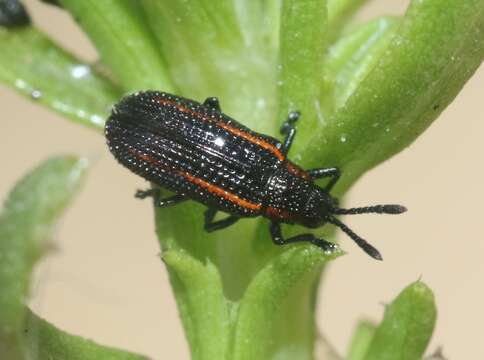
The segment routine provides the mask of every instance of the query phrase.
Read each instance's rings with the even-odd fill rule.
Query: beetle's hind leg
[[[281,134],[286,136],[284,140],[283,146],[281,150],[284,155],[287,155],[292,144],[296,133],[296,129],[293,124],[299,119],[300,115],[301,114],[297,111],[290,112],[286,121],[282,125],[280,129]]]
[[[218,98],[216,97],[207,97],[202,105],[207,106],[220,112],[221,112],[220,104]]]
[[[218,210],[214,208],[208,208],[205,212],[204,217],[205,215],[205,220],[204,229],[208,232],[212,232],[218,230],[223,229],[237,222],[240,218],[236,216],[231,215],[221,220],[214,221],[215,216]]]
[[[284,239],[281,232],[281,227],[280,223],[276,221],[272,221],[270,225],[270,231],[272,238],[273,242],[277,245],[284,245],[292,243],[301,242],[309,242],[314,245],[318,246],[326,252],[333,252],[338,249],[338,246],[335,244],[322,239],[316,237],[312,234],[308,233],[294,236],[287,239]]]
[[[144,199],[148,197],[152,197],[154,201],[154,205],[158,207],[166,207],[174,205],[189,199],[185,195],[181,194],[178,194],[164,198],[161,198],[161,192],[159,188],[151,188],[146,190],[139,190],[135,193],[135,197],[140,199]]]

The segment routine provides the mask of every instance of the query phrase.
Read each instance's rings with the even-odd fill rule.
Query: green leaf
[[[25,316],[25,300],[28,295],[31,272],[34,264],[41,254],[48,249],[51,233],[57,220],[71,201],[73,196],[78,190],[86,170],[86,160],[71,156],[50,158],[19,181],[8,197],[0,214],[0,354],[10,354],[5,358],[12,359],[23,358],[21,354],[21,337]]]
[[[30,27],[23,27],[16,29],[8,30],[0,27],[0,42],[2,50],[0,57],[0,81],[17,90],[31,99],[52,109],[76,122],[99,130],[103,129],[105,120],[111,106],[121,95],[120,90],[107,79],[99,74],[90,66],[75,58],[59,47],[43,34],[34,28]]]
[[[414,0],[409,8],[401,24],[379,60],[339,111],[319,124],[302,155],[306,166],[339,166],[343,171],[343,176],[337,189],[341,192],[366,171],[406,147],[421,134],[452,100],[481,63],[484,53],[484,2],[480,0],[459,1],[455,0]]]
[[[227,63],[229,49],[235,51],[238,46],[242,46],[239,30],[236,24],[234,10],[228,1],[214,1],[208,6],[209,1],[196,1],[144,0],[140,2],[143,7],[148,21],[158,41],[158,46],[167,62],[173,78],[184,95],[201,100],[205,97],[219,95],[227,90],[222,88],[230,85],[223,82],[223,76],[228,71],[233,71],[233,81],[237,81],[239,69],[228,70],[233,65]],[[201,87],[211,93],[200,93]],[[237,56],[232,56],[232,61],[237,61]],[[225,101],[221,100],[223,106]]]
[[[313,358],[315,332],[313,298],[313,285],[318,278],[322,267],[326,263],[342,253],[336,252],[329,255],[323,254],[320,249],[310,245],[302,245],[292,247],[274,258],[257,274],[249,285],[240,303],[237,321],[234,336],[234,345],[231,351],[234,360],[268,359],[289,360],[296,359],[301,360]]]
[[[33,267],[42,254],[49,249],[51,235],[58,219],[73,199],[84,179],[87,168],[87,160],[73,156],[63,156],[49,159],[22,178],[9,195],[0,214],[0,354],[8,360],[39,359],[134,359],[146,359],[140,356],[119,350],[98,345],[90,341],[63,332],[39,318],[24,305],[29,294],[30,279]]]
[[[436,307],[433,292],[423,283],[418,281],[405,288],[391,304],[386,306],[384,317],[382,322],[377,329],[364,359],[371,360],[413,360],[421,358],[429,342],[435,325],[436,317]]]
[[[183,1],[159,0],[141,0],[141,4],[145,12],[149,24],[158,41],[158,46],[169,67],[171,75],[180,93],[187,97],[201,101],[210,96],[218,96],[224,112],[253,126],[257,123],[260,131],[271,129],[268,119],[273,120],[272,112],[274,103],[274,69],[266,56],[273,48],[268,49],[265,44],[246,42],[238,21],[240,17],[235,15],[249,4],[233,4],[228,1],[191,0]],[[261,29],[262,23],[255,22],[258,24],[254,31]]]
[[[307,138],[320,118],[320,109],[319,98],[320,98],[324,50],[326,45],[324,39],[327,26],[327,19],[326,0],[301,1],[297,0],[283,0],[282,9],[280,35],[278,95],[279,101],[277,120],[281,123],[286,119],[289,112],[297,110],[301,112],[305,120],[298,123],[298,134],[296,141]]]
[[[134,91],[148,89],[160,89],[170,92],[176,92],[172,84],[165,65],[158,49],[153,35],[145,25],[145,20],[137,2],[131,1],[105,0],[101,1],[93,0],[60,0],[61,4],[69,11],[80,25],[84,29],[95,45],[101,56],[102,61],[107,64],[126,91]]]
[[[162,257],[168,268],[173,289],[177,295],[176,299],[191,350],[193,360],[226,359],[230,330],[229,308],[224,296],[220,274],[213,264],[208,259],[204,265],[184,251],[170,250],[164,253]]]
[[[78,336],[71,335],[64,332],[40,318],[28,310],[26,316],[26,324],[22,330],[25,338],[27,358],[31,359],[72,360],[139,360],[148,359],[147,357],[116,349],[99,345],[90,340],[84,339]]]
[[[376,326],[372,322],[366,321],[361,321],[357,326],[351,341],[349,348],[348,356],[345,358],[348,360],[364,360],[376,330]]]
[[[359,27],[340,39],[330,48],[324,64],[324,81],[325,90],[321,95],[321,101],[323,105],[323,113],[327,115],[335,112],[346,103],[347,99],[351,96],[358,87],[361,82],[373,68],[384,52],[396,29],[399,22],[398,18],[384,17],[379,17]]]

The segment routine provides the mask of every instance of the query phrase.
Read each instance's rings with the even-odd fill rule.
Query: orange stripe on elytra
[[[190,182],[208,190],[211,193],[217,195],[226,199],[244,208],[254,210],[258,210],[263,206],[260,204],[258,204],[247,201],[215,185],[209,183],[202,179],[193,176],[187,173],[178,172]]]
[[[304,179],[310,179],[310,175],[305,171],[294,164],[288,161],[286,166],[288,171],[291,173]]]
[[[273,153],[279,160],[284,161],[285,157],[278,148],[273,145],[262,139],[235,127],[233,127],[228,124],[218,121],[217,125],[226,130],[237,136],[241,137],[247,140],[252,143],[257,145]]]
[[[151,155],[136,152],[135,150],[130,149],[128,150],[136,156],[136,157],[141,159],[147,162],[153,164],[158,165],[161,163],[150,156]]]
[[[271,218],[289,219],[291,216],[289,212],[287,210],[273,207],[269,206],[266,210],[266,215]]]
[[[180,111],[183,112],[192,114],[202,118],[205,121],[214,121],[216,125],[222,128],[235,135],[243,138],[250,142],[259,146],[271,152],[281,161],[285,160],[285,157],[282,153],[277,147],[270,143],[260,138],[238,128],[229,125],[221,121],[217,121],[206,116],[200,116],[200,114],[172,100],[161,99],[157,101],[163,105],[171,105]]]
[[[211,193],[224,198],[244,208],[254,210],[259,210],[263,205],[250,202],[241,198],[236,195],[229,192],[223,189],[204,180],[182,171],[173,169],[175,173],[182,176],[187,180],[192,183],[197,185],[207,190]],[[151,164],[155,166],[161,166],[164,168],[168,167],[163,164],[159,161],[147,154],[139,153],[134,150],[130,149],[130,151],[138,158]]]

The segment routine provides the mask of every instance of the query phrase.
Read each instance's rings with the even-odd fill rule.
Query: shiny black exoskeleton
[[[310,242],[326,250],[332,250],[334,245],[309,233],[284,239],[281,233],[281,223],[299,224],[309,228],[316,228],[328,223],[336,225],[352,238],[366,253],[376,259],[381,259],[380,253],[336,218],[337,215],[372,213],[398,214],[407,210],[399,205],[380,205],[349,209],[340,209],[336,200],[330,195],[330,191],[340,177],[338,168],[302,169],[286,158],[296,132],[294,125],[299,117],[299,112],[292,112],[280,129],[285,138],[282,143],[272,137],[254,132],[221,112],[218,99],[209,97],[203,104],[170,94],[152,91],[146,91],[127,96],[114,106],[105,128],[105,132],[109,148],[119,162],[134,172],[161,187],[172,191],[176,194],[162,200],[158,188],[137,192],[138,199],[154,195],[157,206],[170,206],[189,199],[205,204],[208,208],[205,214],[205,230],[210,231],[221,229],[233,224],[243,217],[263,216],[271,220],[270,231],[274,242],[280,245],[297,242]],[[213,221],[218,210],[230,214],[225,219]],[[319,187],[314,180],[328,177],[329,181],[325,187]]]

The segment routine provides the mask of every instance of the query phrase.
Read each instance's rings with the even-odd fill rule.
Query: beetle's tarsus
[[[145,190],[139,190],[135,193],[135,197],[140,199],[144,199],[148,197],[152,197],[156,207],[166,207],[174,205],[179,203],[188,199],[184,194],[178,194],[161,199],[161,192],[159,188],[152,188]]]
[[[138,189],[135,194],[135,198],[142,199],[144,199],[148,197],[152,197],[159,196],[160,194],[160,189],[158,188],[149,188],[151,189],[143,190]]]
[[[315,237],[313,234],[307,233],[294,236],[287,239],[284,239],[282,235],[280,223],[276,221],[272,221],[270,227],[270,231],[272,238],[273,242],[278,245],[283,245],[300,242],[308,242],[321,248],[323,251],[332,253],[338,249],[338,246],[335,244],[320,238]]]
[[[217,221],[213,221],[215,217],[218,210],[214,208],[208,208],[205,212],[204,216],[205,220],[204,228],[207,232],[211,232],[225,228],[232,225],[237,222],[240,218],[236,216],[231,215],[223,219]]]
[[[296,133],[296,129],[293,124],[299,119],[300,115],[301,114],[297,111],[290,112],[286,121],[282,125],[280,129],[281,134],[286,136],[281,150],[284,155],[287,155],[292,144]]]

